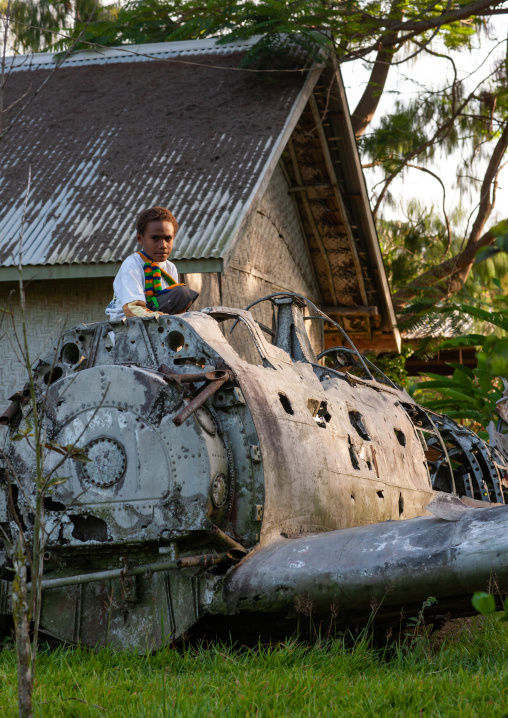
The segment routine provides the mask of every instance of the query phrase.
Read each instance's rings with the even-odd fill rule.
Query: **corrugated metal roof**
[[[252,73],[233,71],[250,43],[219,46],[208,40],[138,46],[79,53],[68,59],[26,109],[20,120],[0,143],[0,261],[4,267],[16,262],[29,168],[32,176],[23,240],[23,265],[111,262],[121,261],[135,248],[135,219],[142,209],[157,204],[170,207],[181,225],[172,259],[225,258],[268,166],[282,149],[280,145],[303,92],[307,73],[284,73],[273,82]],[[38,88],[54,67],[53,55],[43,54],[25,58],[14,58],[6,87],[5,107]],[[19,109],[19,104],[6,113],[4,128]]]

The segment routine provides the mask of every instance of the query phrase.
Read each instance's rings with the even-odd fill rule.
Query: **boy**
[[[124,260],[113,283],[114,297],[106,309],[111,321],[130,317],[157,317],[163,314],[178,314],[188,310],[197,297],[197,293],[178,283],[178,273],[175,266],[168,259],[173,247],[175,235],[178,229],[178,224],[172,213],[167,208],[155,206],[140,213],[136,227],[139,250]]]

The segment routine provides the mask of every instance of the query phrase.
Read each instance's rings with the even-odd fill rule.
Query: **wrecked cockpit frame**
[[[426,508],[438,490],[465,497],[475,505],[504,504],[502,477],[507,473],[506,458],[462,426],[418,406],[404,391],[361,356],[340,326],[336,325],[352,347],[335,347],[315,357],[304,323],[315,316],[336,324],[300,294],[280,293],[264,297],[274,308],[273,328],[260,326],[249,311],[216,306],[180,315],[83,325],[65,331],[60,340],[34,368],[37,399],[45,405],[41,420],[49,442],[63,446],[78,446],[92,461],[83,465],[69,457],[61,471],[67,480],[52,486],[45,505],[48,538],[43,581],[42,628],[61,640],[146,650],[180,638],[205,617],[227,616],[236,611],[265,611],[271,605],[287,606],[299,593],[310,591],[315,570],[306,563],[306,537],[321,536],[315,547],[340,546],[362,527],[366,537],[387,533],[371,526],[396,519],[405,525],[395,531],[402,542],[416,519],[432,534]],[[0,524],[13,535],[20,520],[31,538],[34,456],[26,441],[8,441],[8,460],[15,466],[20,489],[9,512],[4,485],[0,485]],[[229,320],[244,323],[260,357],[260,364],[247,363],[231,346],[221,324]],[[2,419],[11,437],[25,430],[32,408],[20,392]],[[265,573],[256,556],[266,556],[270,573],[285,555],[294,567],[287,574],[291,587],[272,578],[271,588],[264,587]],[[0,593],[8,597],[10,580],[8,555],[0,574]],[[319,362],[332,357],[345,359],[338,369]],[[282,548],[287,542],[302,549],[302,556]],[[390,577],[380,573],[377,593]],[[366,579],[365,590],[374,585],[372,576]],[[397,551],[398,539],[385,544]],[[304,317],[305,301],[313,317]],[[47,456],[49,470],[55,457]],[[345,572],[343,582],[354,580]]]

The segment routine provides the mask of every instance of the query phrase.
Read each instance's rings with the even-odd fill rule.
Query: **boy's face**
[[[175,231],[172,223],[166,220],[157,220],[149,222],[143,234],[137,234],[137,241],[145,253],[149,255],[155,262],[162,262],[168,259],[173,247]]]

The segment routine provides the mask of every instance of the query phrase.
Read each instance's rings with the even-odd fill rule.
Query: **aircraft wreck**
[[[379,621],[398,621],[402,607],[408,614],[430,596],[436,596],[433,616],[471,614],[471,595],[494,578],[502,591],[508,584],[508,510],[504,505],[508,455],[503,434],[492,429],[490,445],[455,421],[422,408],[353,348],[335,347],[315,357],[306,332],[303,297],[283,293],[265,298],[273,304],[273,329],[258,324],[249,311],[218,306],[154,321],[135,318],[69,328],[33,370],[40,413],[48,442],[58,446],[80,447],[91,461],[83,463],[48,449],[44,469],[66,479],[53,486],[43,502],[46,537],[41,626],[46,633],[67,642],[146,650],[211,627],[234,627],[241,631],[294,630],[300,611],[311,614],[315,625],[332,620],[338,628],[367,621],[375,604]],[[12,536],[21,524],[29,541],[33,534],[34,451],[28,442],[11,440],[29,424],[32,408],[26,391],[20,391],[1,419],[7,430],[0,497],[0,524]],[[242,322],[259,353],[259,364],[244,362],[228,343],[223,322]],[[0,587],[0,614],[9,615],[12,574],[9,550],[5,546]],[[312,317],[325,317],[312,305]]]

